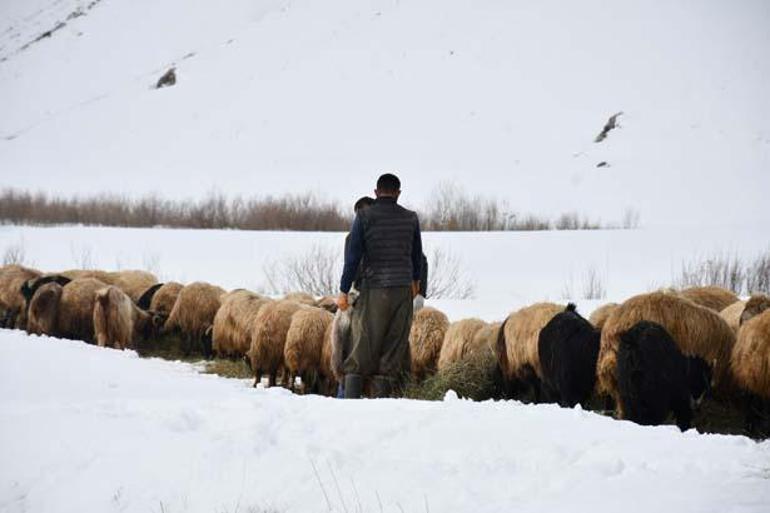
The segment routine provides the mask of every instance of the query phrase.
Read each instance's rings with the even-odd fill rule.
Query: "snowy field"
[[[229,194],[259,195],[313,190],[345,204],[371,190],[378,173],[396,169],[404,181],[404,202],[420,207],[440,180],[451,180],[470,193],[488,193],[509,201],[514,210],[550,216],[574,210],[605,222],[618,221],[627,207],[638,209],[645,225],[733,224],[762,215],[770,182],[770,94],[770,3],[765,0],[530,1],[460,0],[230,0],[216,8],[207,0],[1,0],[0,11],[0,184],[66,194],[126,193],[199,198],[213,189]],[[600,145],[592,142],[610,115],[622,110],[618,128]],[[151,87],[170,66],[176,66],[177,85],[160,90]],[[66,24],[38,42],[30,43],[62,22]],[[84,15],[70,18],[80,8]]]
[[[681,433],[673,426],[647,428],[582,411],[509,402],[474,403],[447,397],[442,403],[401,400],[348,401],[293,395],[282,389],[251,389],[248,382],[198,374],[192,365],[138,358],[136,354],[1,330],[0,345],[0,512],[95,512],[187,513],[251,512],[554,512],[765,512],[770,501],[770,441],[756,443],[745,437]]]
[[[511,310],[542,300],[563,301],[574,300],[586,316],[596,305],[609,301],[620,301],[635,294],[671,285],[681,272],[682,266],[717,256],[739,257],[748,260],[770,250],[770,232],[762,225],[739,228],[689,228],[673,227],[630,230],[468,233],[424,233],[425,252],[430,256],[436,249],[455,257],[467,281],[475,285],[475,298],[468,300],[439,300],[431,303],[445,311],[453,319],[477,317],[490,321],[503,319]],[[219,230],[133,229],[82,227],[59,227],[45,228],[0,226],[0,255],[12,247],[23,248],[26,264],[48,272],[83,267],[109,269],[141,268],[155,272],[162,280],[209,281],[228,289],[241,287],[260,290],[265,282],[265,269],[278,261],[306,255],[316,247],[339,251],[341,274],[344,233],[260,232]],[[593,269],[606,289],[606,298],[586,301],[584,294],[588,273]]]

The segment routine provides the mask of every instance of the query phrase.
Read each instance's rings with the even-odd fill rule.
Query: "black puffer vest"
[[[418,226],[417,214],[402,207],[392,198],[378,198],[374,204],[360,213],[364,231],[364,247],[362,283],[363,288],[385,288],[410,286],[413,278],[412,259],[413,240]]]

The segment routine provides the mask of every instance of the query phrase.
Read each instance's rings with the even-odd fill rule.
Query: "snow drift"
[[[123,352],[72,342],[0,330],[0,496],[0,510],[12,512],[73,512],[352,511],[503,511],[609,511],[647,512],[662,509],[677,511],[764,511],[770,497],[768,482],[770,442],[757,443],[743,437],[679,433],[675,426],[646,428],[576,409],[508,402],[473,403],[448,397],[443,403],[402,400],[344,401],[310,396],[296,397],[281,389],[250,389],[248,382],[198,374],[192,365],[139,358],[131,351]]]

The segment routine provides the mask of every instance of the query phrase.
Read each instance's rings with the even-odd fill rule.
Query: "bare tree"
[[[19,243],[11,245],[6,248],[4,252],[2,261],[3,265],[22,265],[25,260],[25,249],[23,241],[20,241]]]
[[[295,291],[303,291],[317,296],[332,295],[338,292],[342,266],[342,253],[332,248],[315,245],[303,254],[297,255],[266,263],[263,269],[266,281],[262,289],[271,294],[283,294]]]
[[[429,269],[427,293],[429,298],[436,299],[469,299],[474,297],[475,287],[471,280],[465,275],[459,258],[449,251],[437,247],[428,254]]]

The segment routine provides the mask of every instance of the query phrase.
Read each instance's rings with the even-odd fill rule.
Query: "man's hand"
[[[412,281],[411,290],[412,288],[412,298],[416,297],[419,294],[420,290],[420,281],[418,280],[416,281]]]
[[[348,301],[348,295],[345,293],[340,293],[337,300],[337,305],[339,310],[343,311],[343,312],[347,310],[349,306]]]

